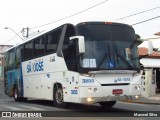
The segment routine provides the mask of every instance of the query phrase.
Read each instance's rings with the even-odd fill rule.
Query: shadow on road
[[[74,111],[89,112],[108,112],[106,111],[110,112],[114,112],[119,111],[124,112],[122,111],[127,111],[127,110],[116,108],[115,109],[113,105],[113,108],[104,109],[98,104],[93,105],[83,104],[69,103],[67,103],[67,107],[63,109],[66,109],[64,110]],[[26,101],[31,104],[36,104],[46,106],[52,107],[51,106],[55,107],[52,101],[42,100],[28,100],[30,101]]]

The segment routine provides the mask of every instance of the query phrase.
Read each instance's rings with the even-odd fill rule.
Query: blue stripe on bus
[[[22,62],[20,65],[20,74],[21,86],[21,96],[24,97],[24,93],[23,82],[23,77],[22,66]]]

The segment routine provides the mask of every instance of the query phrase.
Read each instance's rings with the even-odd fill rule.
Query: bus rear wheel
[[[18,90],[16,86],[14,89],[14,95],[13,96],[15,101],[18,102],[23,102],[27,101],[27,98],[19,97],[18,94]]]
[[[18,90],[15,86],[14,91],[14,96],[13,96],[15,101],[17,102],[21,100],[20,99],[18,96]]]
[[[102,102],[98,103],[102,106],[102,108],[106,109],[111,107],[115,105],[116,103],[116,101],[110,101],[106,102]]]
[[[58,86],[58,88],[54,88],[54,96],[53,94],[54,101],[54,105],[57,107],[62,108],[66,107],[66,104],[63,99],[63,91],[62,87]]]

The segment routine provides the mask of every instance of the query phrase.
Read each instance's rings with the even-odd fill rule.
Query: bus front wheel
[[[54,90],[54,96],[53,94],[54,101],[54,105],[57,107],[62,108],[66,107],[66,104],[63,99],[63,91],[62,87],[58,86],[59,87],[55,87]]]

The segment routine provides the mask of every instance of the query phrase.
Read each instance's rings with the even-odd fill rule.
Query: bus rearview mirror
[[[78,40],[79,52],[79,54],[84,54],[85,52],[85,43],[84,36],[74,36],[69,38],[71,39],[69,40]]]

